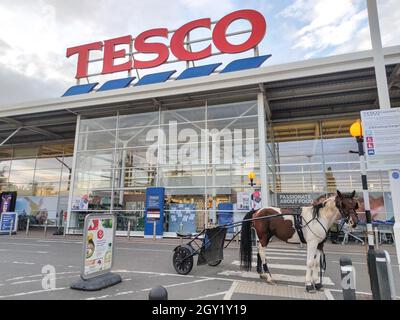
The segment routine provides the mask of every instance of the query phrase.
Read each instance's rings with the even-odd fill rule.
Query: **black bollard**
[[[343,294],[343,299],[346,300],[356,300],[356,293],[355,274],[355,270],[353,266],[352,267],[352,262],[350,258],[346,257],[340,257],[341,279],[342,279],[341,283]]]
[[[394,282],[393,273],[390,260],[390,257],[387,251],[376,251],[376,265],[377,275],[379,286],[379,290],[380,300],[395,300],[396,296]]]
[[[162,286],[158,286],[156,287],[151,289],[151,290],[149,293],[149,300],[168,300],[168,294],[167,290],[163,287]]]

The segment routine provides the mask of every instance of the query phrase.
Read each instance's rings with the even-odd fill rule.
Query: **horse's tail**
[[[251,225],[251,221],[243,221],[242,223],[241,234],[240,251],[240,255],[241,261],[240,266],[240,270],[251,271],[252,263],[252,252]],[[252,218],[254,211],[249,211],[245,216],[243,220],[247,220]]]

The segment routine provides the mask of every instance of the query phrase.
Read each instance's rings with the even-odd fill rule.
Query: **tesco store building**
[[[258,11],[241,10],[229,14],[218,21],[203,19],[190,22],[173,32],[163,28],[145,31],[133,39],[131,35],[83,45],[67,49],[67,56],[77,58],[77,85],[68,89],[61,98],[3,107],[0,111],[0,155],[1,191],[17,191],[16,211],[22,216],[31,214],[38,225],[46,222],[64,226],[67,234],[81,233],[85,215],[92,212],[112,212],[118,215],[117,234],[126,235],[129,223],[131,235],[143,236],[149,223],[145,207],[158,206],[161,215],[157,225],[157,235],[176,236],[177,231],[197,232],[210,223],[220,223],[240,219],[251,207],[264,206],[296,207],[306,204],[320,196],[340,190],[346,192],[356,190],[360,196],[362,188],[358,155],[348,152],[357,148],[348,128],[358,118],[361,110],[377,109],[378,90],[373,50],[280,65],[261,66],[274,58],[266,52],[259,52],[258,45],[266,35],[266,20]],[[368,171],[373,219],[386,221],[393,219],[388,171]],[[392,107],[400,107],[399,77],[400,47],[382,48]],[[101,64],[100,74],[114,74],[114,79],[101,83],[91,82],[90,64]],[[252,29],[227,33],[228,27],[238,19],[248,20]],[[192,40],[190,32],[198,28],[210,29],[210,37]],[[229,63],[208,63],[207,58],[229,53]],[[152,192],[163,196],[165,203],[152,203]],[[241,43],[230,43],[230,37],[247,34]],[[154,41],[153,37],[168,38],[168,45]],[[247,52],[247,58],[236,59],[233,54]],[[101,53],[99,60],[90,58],[93,52]],[[252,186],[249,182],[249,173],[256,175]],[[152,60],[139,58],[144,54],[151,54]]]

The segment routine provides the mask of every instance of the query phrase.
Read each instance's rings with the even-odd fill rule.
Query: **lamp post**
[[[252,171],[248,173],[248,177],[250,181],[250,184],[253,188],[254,184],[254,181],[256,174]]]
[[[379,287],[378,279],[375,260],[376,260],[375,253],[374,235],[373,231],[368,188],[366,166],[366,162],[364,148],[364,140],[362,127],[361,120],[355,121],[350,128],[350,134],[356,139],[358,147],[358,154],[360,158],[360,164],[363,193],[364,204],[366,220],[368,241],[368,250],[367,259],[368,269],[370,277],[370,281],[371,289],[373,296],[374,300],[380,300]]]

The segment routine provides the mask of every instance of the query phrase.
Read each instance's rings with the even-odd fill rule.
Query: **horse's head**
[[[337,189],[337,194],[335,200],[335,202],[336,206],[340,213],[342,218],[345,219],[345,222],[350,225],[354,228],[357,226],[358,220],[358,216],[357,212],[356,212],[359,207],[358,201],[355,198],[356,192],[354,191],[350,194],[343,194],[338,190]]]

